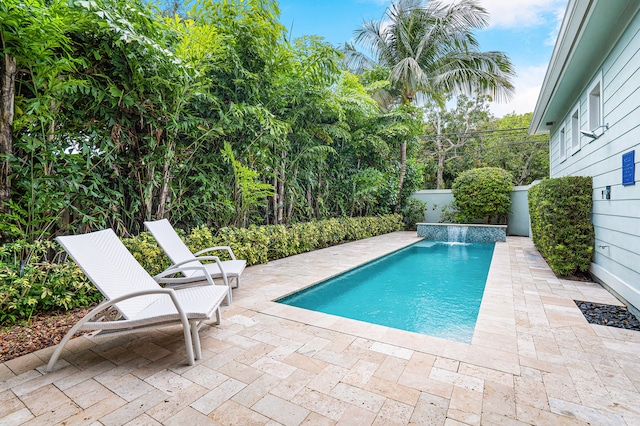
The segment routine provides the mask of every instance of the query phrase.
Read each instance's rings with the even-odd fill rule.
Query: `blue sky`
[[[491,23],[489,28],[476,33],[482,51],[497,50],[507,53],[515,67],[517,75],[515,80],[516,94],[512,102],[492,105],[491,109],[497,117],[512,112],[520,113],[531,112],[534,108],[568,0],[480,0],[480,4],[489,12]],[[280,0],[281,22],[289,30],[294,38],[303,35],[318,35],[334,45],[339,45],[352,38],[354,30],[360,26],[364,20],[381,20],[391,0]]]

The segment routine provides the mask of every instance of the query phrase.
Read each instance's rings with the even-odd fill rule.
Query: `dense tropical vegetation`
[[[129,248],[138,254],[154,249],[140,233],[144,220],[168,218],[181,229],[215,230],[215,242],[247,244],[246,258],[259,261],[351,239],[396,229],[402,222],[395,213],[403,213],[406,226],[415,222],[423,210],[408,197],[418,188],[450,185],[462,171],[484,165],[506,168],[522,184],[546,174],[544,148],[534,144],[504,144],[500,132],[514,124],[525,128],[526,116],[508,116],[497,121],[487,110],[487,100],[511,95],[512,65],[501,52],[481,52],[472,32],[487,25],[487,14],[474,0],[463,0],[449,5],[419,0],[397,0],[386,12],[391,24],[366,23],[355,40],[376,55],[369,61],[349,44],[342,51],[313,35],[291,40],[280,23],[277,0],[202,0],[169,2],[169,12],[160,10],[146,0],[3,0],[0,4],[0,84],[0,280],[3,311],[14,319],[37,310],[86,304],[99,297],[72,264],[61,262],[52,236],[112,227],[122,236],[135,236]],[[448,112],[446,101],[459,94],[457,106]],[[364,217],[355,221],[333,222],[343,217]]]
[[[385,74],[388,84],[379,88],[376,95],[385,107],[396,105],[404,106],[420,101],[430,101],[443,108],[446,98],[455,94],[486,94],[499,99],[510,99],[514,89],[511,80],[514,75],[513,67],[505,54],[501,52],[481,52],[473,31],[487,27],[489,15],[476,0],[461,0],[455,3],[446,4],[439,1],[399,0],[389,6],[384,20],[366,22],[356,32],[355,45],[346,44],[345,49],[347,63],[356,70],[376,70]],[[399,189],[402,193],[407,160],[407,141],[403,140],[401,144]]]
[[[486,25],[487,13],[473,0],[463,0],[452,5],[410,0],[394,2],[388,12],[393,25],[365,24],[356,39],[377,52],[376,62],[366,65],[356,50],[345,49],[349,65],[360,64],[357,75],[344,69],[345,54],[314,35],[290,40],[280,22],[276,0],[196,0],[188,12],[166,15],[143,0],[29,0],[6,0],[0,5],[2,104],[0,127],[0,229],[4,241],[46,239],[63,232],[79,232],[111,226],[122,234],[138,234],[143,220],[166,217],[186,228],[203,224],[214,227],[296,223],[316,218],[373,215],[400,211],[410,193],[429,183],[435,157],[428,155],[434,140],[417,138],[435,128],[414,103],[421,96],[444,112],[444,99],[461,92],[486,93],[494,97],[508,97],[511,91],[512,66],[502,52],[481,52],[471,32]],[[438,187],[466,168],[439,167]],[[473,167],[490,163],[484,158],[475,158]],[[172,2],[173,11],[186,9],[178,2]],[[470,131],[449,127],[446,133]],[[442,162],[455,163],[450,155]]]
[[[438,189],[451,188],[456,178],[464,171],[479,167],[497,167],[511,172],[513,185],[526,185],[549,176],[549,147],[547,135],[528,135],[528,129],[533,113],[519,114],[508,114],[501,118],[495,118],[489,110],[488,96],[480,96],[470,98],[463,95],[456,98],[456,104],[449,109],[432,104],[425,107],[425,125],[423,134],[419,136],[421,142],[417,160],[424,165],[424,177],[423,188],[434,188]]]
[[[144,1],[103,0],[87,1],[34,1],[8,0],[0,4],[3,62],[3,112],[15,105],[14,114],[3,114],[1,229],[5,239],[37,240],[59,232],[80,231],[109,226],[124,234],[138,234],[143,220],[164,217],[188,227],[205,224],[213,227],[290,223],[316,218],[387,213],[420,184],[420,172],[410,173],[406,194],[397,194],[398,168],[393,154],[400,139],[413,137],[422,130],[419,117],[400,110],[381,115],[376,104],[356,76],[340,69],[341,53],[317,37],[306,37],[289,42],[279,21],[277,1],[197,1],[187,18],[166,18]]]

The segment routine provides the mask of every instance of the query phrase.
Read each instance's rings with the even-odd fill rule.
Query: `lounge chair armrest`
[[[191,263],[198,262],[202,260],[208,260],[215,261],[220,264],[220,259],[216,256],[201,256],[201,257],[189,259],[170,265],[166,270],[173,269],[178,269],[184,265]],[[196,266],[199,268],[202,266]]]
[[[125,294],[121,296],[112,299],[106,300],[97,307],[92,310],[86,317],[91,317],[91,314],[98,312],[102,309],[109,306],[114,305],[124,300],[146,295],[155,294],[168,294],[171,298],[179,314],[182,316],[184,312],[178,300],[175,295],[175,290],[168,288],[159,288],[155,289],[150,289],[137,291]]]
[[[202,254],[213,251],[217,251],[226,250],[229,254],[232,260],[236,260],[236,258],[230,246],[218,246],[214,247],[208,248],[202,250],[195,253],[194,252],[194,256],[198,257]]]
[[[209,283],[211,285],[215,285],[211,276],[204,265],[182,266],[194,262],[193,258],[192,260],[186,260],[172,265],[159,274],[153,277],[157,281],[161,280],[166,283],[170,283],[170,278],[165,278],[174,274],[189,270],[198,270],[202,272],[205,278]],[[221,272],[223,280],[225,285],[229,286],[228,277],[218,257],[216,256],[204,256],[197,259],[197,261],[202,260],[210,260],[215,261]]]

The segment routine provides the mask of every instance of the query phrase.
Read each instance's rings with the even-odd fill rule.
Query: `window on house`
[[[576,108],[571,117],[571,148],[572,154],[576,152],[580,149],[579,114],[579,110],[580,109]]]
[[[588,98],[589,116],[589,130],[594,130],[601,125],[601,119],[602,115],[601,106],[602,106],[601,99],[601,84],[598,80],[591,88],[589,92]]]
[[[561,160],[564,160],[566,156],[566,147],[565,130],[566,129],[562,128],[559,133],[559,155]]]

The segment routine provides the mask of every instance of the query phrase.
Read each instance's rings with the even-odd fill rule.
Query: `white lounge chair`
[[[198,330],[215,312],[217,324],[221,323],[220,304],[226,298],[230,304],[230,287],[214,284],[208,275],[202,274],[208,284],[180,289],[162,288],[137,261],[111,229],[81,235],[57,237],[57,240],[104,296],[105,300],[73,326],[58,345],[51,357],[47,367],[47,372],[52,370],[66,343],[78,330],[99,330],[96,336],[111,336],[179,324],[183,327],[184,337],[189,365],[194,365],[194,347],[196,360],[201,358],[201,351]],[[201,266],[190,266],[189,269],[204,268]]]
[[[246,266],[246,260],[237,260],[230,246],[219,246],[209,248],[193,253],[189,249],[176,232],[167,219],[143,222],[160,246],[174,263],[163,274],[167,273],[171,268],[180,267],[185,265],[194,266],[204,266],[209,275],[213,278],[222,278],[228,285],[228,279],[235,279],[236,287],[240,287],[240,277]],[[181,278],[162,279],[158,281],[169,285],[184,284],[197,280],[202,281],[202,269],[195,269],[184,272]],[[231,260],[220,261],[218,256],[201,256],[206,253],[223,250],[228,252]],[[199,261],[213,261],[214,263],[203,264]]]

